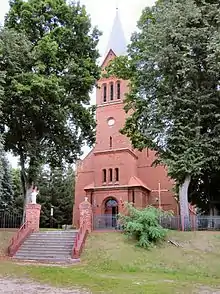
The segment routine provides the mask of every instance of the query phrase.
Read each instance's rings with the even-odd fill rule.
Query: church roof
[[[89,190],[94,189],[94,183],[92,183],[84,187],[84,190]]]
[[[131,177],[129,181],[128,186],[133,187],[142,187],[149,191],[151,191],[151,189],[146,186],[138,177],[134,176],[132,177]]]
[[[138,177],[134,176],[132,176],[129,181],[128,184],[129,185],[125,185],[107,186],[96,187],[94,183],[92,183],[84,187],[85,192],[86,190],[103,189],[116,189],[120,188],[137,187],[141,187],[149,191],[151,191],[151,189],[144,184]]]
[[[109,40],[106,52],[107,55],[110,50],[112,50],[117,56],[124,55],[125,55],[127,50],[127,44],[126,40],[122,26],[119,14],[118,7],[116,10],[116,14],[113,25]]]

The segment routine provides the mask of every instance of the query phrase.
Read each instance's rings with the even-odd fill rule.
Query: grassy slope
[[[148,251],[135,247],[132,242],[128,242],[122,234],[112,233],[94,233],[90,236],[86,245],[86,249],[83,254],[81,264],[70,267],[62,268],[58,267],[24,266],[15,265],[9,262],[0,263],[0,274],[24,275],[37,280],[60,286],[78,286],[90,289],[94,293],[112,293],[116,294],[131,293],[137,294],[146,293],[156,294],[189,293],[200,293],[203,286],[207,286],[211,289],[220,288],[220,255],[219,251],[220,245],[220,234],[208,232],[185,233],[171,232],[170,234],[172,239],[180,242],[184,246],[181,248],[166,243],[165,246]]]
[[[5,231],[1,230],[0,233],[0,256],[4,256],[7,252],[7,247],[9,246],[10,240],[12,237],[14,233],[13,231]]]

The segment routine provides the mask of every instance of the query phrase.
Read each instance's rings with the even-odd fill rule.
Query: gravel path
[[[68,289],[56,288],[45,285],[39,284],[34,282],[22,280],[18,280],[5,278],[0,278],[0,293],[9,294],[27,294],[25,293],[32,294],[91,294],[91,292],[86,292],[82,290],[72,289]]]

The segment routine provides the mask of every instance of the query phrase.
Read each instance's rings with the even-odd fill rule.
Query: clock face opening
[[[107,122],[109,126],[113,126],[115,123],[115,122],[114,118],[109,118],[107,121]]]

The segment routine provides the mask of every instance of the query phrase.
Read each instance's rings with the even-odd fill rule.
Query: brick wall
[[[32,228],[35,232],[39,231],[40,217],[41,205],[39,204],[27,204],[26,207],[26,221],[28,222],[28,226]]]
[[[129,85],[128,81],[120,80],[121,95],[121,99],[117,99],[117,85],[118,79],[111,77],[103,77],[97,82],[98,86],[96,96],[96,102],[97,106],[96,115],[97,124],[96,131],[96,143],[93,149],[85,159],[78,163],[77,168],[75,195],[74,218],[74,224],[79,227],[79,217],[80,215],[79,206],[85,196],[91,201],[96,202],[92,204],[93,212],[97,214],[104,214],[104,203],[108,197],[114,197],[119,203],[120,201],[127,202],[131,197],[131,188],[123,189],[116,189],[117,185],[128,185],[129,181],[132,176],[136,176],[148,187],[152,190],[158,189],[158,183],[161,182],[161,188],[169,190],[168,192],[161,192],[161,204],[163,208],[177,212],[177,204],[172,191],[173,183],[167,175],[167,171],[163,166],[153,167],[151,165],[156,158],[154,152],[146,149],[141,152],[132,149],[131,143],[128,138],[120,133],[120,129],[123,128],[126,118],[129,115],[125,113],[123,100],[129,89]],[[140,208],[145,207],[150,204],[158,207],[158,192],[149,192],[140,188],[135,188],[135,207]],[[115,54],[110,50],[105,59],[102,66],[103,73],[111,60],[115,58]],[[119,168],[119,180],[116,184],[114,180],[114,172],[115,168]],[[92,184],[95,188],[91,199],[91,191],[84,190],[85,186]],[[114,99],[110,101],[110,85],[112,82],[114,86]],[[109,184],[109,169],[113,169],[113,181]],[[103,185],[103,169],[106,169],[107,175],[107,181]],[[106,102],[103,101],[103,85],[106,85]],[[115,122],[109,126],[108,121],[111,117]],[[105,186],[110,186],[113,188],[99,190]]]

